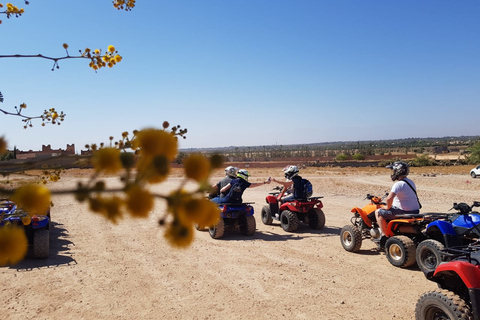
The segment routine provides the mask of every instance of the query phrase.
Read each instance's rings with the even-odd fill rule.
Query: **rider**
[[[299,170],[297,166],[293,165],[287,165],[283,170],[285,173],[285,178],[287,179],[285,182],[279,181],[272,177],[272,181],[283,185],[283,189],[278,198],[279,200],[279,204],[297,199],[305,199],[306,195],[304,193],[303,187],[301,183],[302,178],[299,174]],[[287,191],[292,194],[284,196]]]
[[[252,187],[257,187],[266,184],[270,184],[270,178],[263,182],[256,183],[252,183],[248,182],[248,178],[250,175],[247,170],[241,169],[237,171],[237,178],[231,180],[227,185],[220,189],[220,193],[227,193],[224,197],[220,198],[218,197],[211,200],[219,204],[226,203],[237,203],[239,204],[243,202],[242,197],[243,193],[247,188]]]
[[[216,184],[212,185],[212,192],[213,196],[210,197],[214,198],[223,198],[228,193],[226,192],[221,192],[219,191],[232,181],[231,180],[236,178],[238,168],[233,166],[229,166],[225,168],[225,177],[218,182]]]
[[[384,237],[387,224],[387,220],[393,219],[396,215],[407,214],[418,214],[421,207],[416,191],[415,183],[406,176],[409,174],[409,168],[408,164],[402,161],[398,161],[386,167],[393,170],[393,173],[390,178],[395,182],[392,187],[390,192],[385,200],[386,204],[374,212],[381,232],[381,241],[387,240]]]

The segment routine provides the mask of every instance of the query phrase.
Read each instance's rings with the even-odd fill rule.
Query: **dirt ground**
[[[392,266],[369,239],[364,242],[359,253],[346,253],[339,241],[340,228],[350,223],[352,207],[366,205],[366,193],[382,195],[391,188],[390,170],[381,168],[307,168],[300,173],[314,184],[314,195],[322,196],[327,225],[321,230],[313,230],[301,223],[297,233],[286,233],[275,220],[272,226],[262,224],[260,213],[267,194],[275,184],[247,189],[243,200],[254,202],[257,230],[253,237],[242,236],[238,231],[227,231],[223,239],[213,240],[207,231],[196,231],[194,243],[189,249],[180,250],[169,247],[163,239],[163,230],[157,223],[166,206],[159,200],[154,211],[148,220],[127,219],[115,225],[88,211],[85,205],[75,202],[71,196],[55,196],[52,210],[51,253],[47,260],[27,259],[15,266],[0,268],[0,319],[279,319],[414,319],[415,302],[423,292],[436,288],[436,284],[427,281],[418,267],[403,269]],[[413,169],[410,176],[416,183],[424,212],[447,212],[454,202],[471,202],[479,199],[480,179],[472,179],[468,174],[471,166],[462,167]],[[250,169],[251,181],[258,182],[270,176],[282,178],[281,168],[273,169]],[[80,178],[68,171],[58,183],[51,185],[55,189],[73,187]],[[154,188],[158,192],[166,192],[180,183],[181,175],[179,171],[165,183]],[[222,170],[212,177],[213,183],[222,177]],[[117,179],[107,178],[108,184],[115,184]]]

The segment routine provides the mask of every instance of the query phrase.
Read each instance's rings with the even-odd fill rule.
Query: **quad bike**
[[[420,296],[417,302],[415,310],[416,320],[453,319],[469,319],[480,320],[480,244],[477,242],[470,245],[459,247],[442,249],[442,254],[449,257],[451,261],[442,263],[433,271],[426,272],[425,276],[430,280],[438,283],[438,289],[426,292]]]
[[[474,201],[471,206],[465,203],[454,203],[452,208],[458,212],[448,214],[444,214],[442,219],[436,220],[427,225],[425,232],[428,239],[424,240],[418,245],[416,255],[417,263],[420,269],[425,272],[434,271],[437,266],[443,261],[448,260],[448,256],[442,255],[442,250],[446,248],[467,245],[472,243],[480,238],[480,212],[472,212],[473,207],[480,207],[480,201]]]
[[[34,215],[30,218],[28,214],[21,209],[19,209],[15,203],[6,199],[0,199],[0,228],[10,225],[23,226],[29,244],[32,248],[32,256],[35,258],[48,258],[49,253],[50,221],[50,210],[44,215]]]
[[[309,197],[304,200],[296,200],[288,201],[279,205],[279,198],[283,187],[276,187],[266,198],[267,205],[262,208],[261,214],[262,222],[266,225],[271,225],[274,219],[280,221],[283,230],[289,232],[295,232],[298,228],[300,221],[308,224],[310,228],[319,230],[323,228],[325,224],[325,215],[321,209],[323,205],[321,201],[321,197]]]
[[[231,204],[219,204],[220,214],[220,218],[215,226],[209,226],[209,233],[212,238],[217,239],[222,238],[224,234],[226,228],[234,228],[238,227],[241,234],[248,236],[252,236],[255,232],[256,228],[256,222],[254,216],[254,208],[250,205],[254,203],[252,201],[251,203]]]
[[[371,201],[362,208],[355,207],[350,211],[355,214],[351,219],[351,225],[347,225],[342,228],[340,235],[340,240],[343,247],[346,251],[353,252],[359,252],[363,239],[371,239],[376,243],[379,250],[384,250],[388,260],[394,266],[405,268],[414,265],[416,261],[416,245],[425,239],[423,231],[428,223],[437,218],[433,215],[425,214],[413,214],[397,215],[394,219],[387,221],[387,227],[385,233],[385,237],[380,237],[380,233],[375,216],[375,210],[386,204],[382,202],[384,197],[378,197],[367,193],[366,199]]]

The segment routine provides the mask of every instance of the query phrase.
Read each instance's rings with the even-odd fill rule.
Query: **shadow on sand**
[[[69,236],[68,232],[61,224],[53,222],[50,225],[50,248],[49,257],[46,259],[34,259],[32,256],[30,247],[25,259],[19,263],[9,268],[22,272],[31,271],[35,269],[58,267],[63,266],[76,265],[77,263],[70,255],[70,247],[74,245],[69,239],[68,241]]]

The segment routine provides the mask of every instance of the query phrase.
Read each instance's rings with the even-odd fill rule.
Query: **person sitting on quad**
[[[278,197],[279,201],[279,205],[282,203],[294,200],[304,200],[308,197],[305,194],[303,185],[302,184],[302,178],[299,174],[299,170],[297,166],[293,165],[287,165],[283,170],[285,173],[286,182],[276,180],[275,178],[272,178],[272,181],[283,185],[283,189]],[[287,191],[291,194],[284,196]]]
[[[381,235],[380,239],[385,240],[385,232],[387,224],[387,220],[392,220],[395,216],[405,214],[418,214],[421,207],[417,196],[415,183],[406,176],[409,174],[409,168],[408,164],[402,161],[398,161],[386,167],[393,170],[393,173],[390,178],[395,182],[392,187],[390,192],[385,200],[386,204],[374,212],[380,229]]]
[[[223,188],[230,183],[232,179],[235,179],[237,174],[238,168],[231,166],[229,166],[225,168],[225,177],[223,178],[218,182],[212,186],[212,193],[210,194],[210,198],[214,199],[215,198],[222,198],[226,196],[228,192],[223,192],[222,194],[221,189]]]
[[[228,203],[233,204],[240,204],[243,202],[242,197],[243,193],[247,188],[252,187],[257,187],[266,184],[270,184],[270,179],[265,180],[267,181],[256,183],[252,183],[248,182],[248,178],[250,175],[247,170],[241,169],[237,171],[237,178],[231,180],[227,185],[220,189],[220,193],[227,193],[223,198],[218,197],[211,200],[218,204]]]

